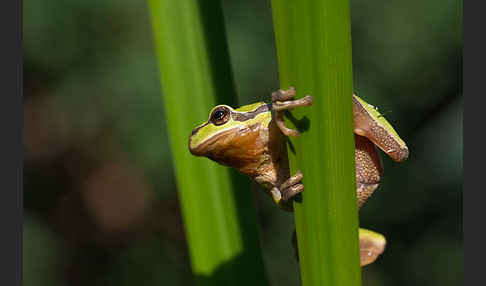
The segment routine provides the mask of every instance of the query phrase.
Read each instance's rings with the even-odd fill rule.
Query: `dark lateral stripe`
[[[210,123],[211,122],[208,122],[204,123],[204,124],[200,126],[195,128],[194,130],[193,128],[191,135],[192,135],[196,134],[198,130],[204,127]]]
[[[233,120],[238,121],[245,121],[253,118],[262,113],[267,112],[270,110],[270,104],[263,104],[253,111],[241,113],[237,112],[235,112],[232,114],[233,118]]]

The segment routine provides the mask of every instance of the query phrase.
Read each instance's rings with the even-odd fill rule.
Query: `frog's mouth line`
[[[201,156],[210,157],[214,150],[224,149],[231,147],[231,144],[235,144],[239,146],[246,146],[246,144],[252,144],[249,142],[241,143],[240,139],[248,138],[249,134],[255,132],[259,132],[258,128],[261,124],[256,124],[249,126],[245,126],[238,129],[232,128],[215,134],[209,138],[206,139],[206,141],[194,147],[191,147],[191,143],[193,136],[189,136],[189,149],[191,153],[196,156]],[[234,143],[236,139],[238,142]],[[252,142],[254,140],[249,140]]]
[[[192,134],[189,138],[189,149],[191,153],[192,154],[196,156],[205,156],[209,150],[210,148],[211,150],[210,146],[214,145],[222,136],[227,136],[227,134],[234,131],[230,129],[219,133],[214,134],[214,135],[207,139],[206,138],[206,142],[202,143],[195,147],[191,147],[191,142],[193,137]],[[197,128],[201,128],[204,126],[201,126]],[[203,124],[206,125],[208,124]],[[193,135],[195,134],[194,132]]]

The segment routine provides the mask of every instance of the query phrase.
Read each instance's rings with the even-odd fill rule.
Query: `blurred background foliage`
[[[190,285],[192,281],[173,172],[162,105],[159,77],[146,1],[115,0],[93,1],[56,0],[42,1],[25,0],[24,8],[24,285]],[[384,233],[388,240],[388,249],[377,262],[363,269],[363,285],[460,285],[463,279],[462,212],[463,149],[462,130],[463,99],[462,92],[462,0],[401,1],[351,0],[352,24],[354,88],[358,95],[380,108],[408,144],[412,154],[407,162],[399,165],[384,157],[385,177],[378,191],[360,212],[360,225]],[[242,1],[223,1],[230,51],[238,94],[242,104],[269,99],[270,92],[279,87],[270,2],[256,0]],[[272,285],[298,285],[301,279],[289,240],[294,227],[291,215],[278,210],[256,185],[252,187],[258,211],[261,239],[267,273]]]

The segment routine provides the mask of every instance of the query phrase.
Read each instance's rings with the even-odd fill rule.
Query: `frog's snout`
[[[193,142],[193,138],[194,136],[197,132],[197,128],[192,131],[190,137],[189,135],[188,146],[189,150],[192,155],[199,156],[203,156],[201,148],[197,147],[199,146],[194,146]]]
[[[195,147],[194,149],[192,145],[191,142],[192,144],[192,139],[194,135],[197,131],[195,128],[194,130],[192,130],[191,134],[188,139],[189,139],[188,142],[188,147],[191,154],[196,155],[197,155],[195,151]]]

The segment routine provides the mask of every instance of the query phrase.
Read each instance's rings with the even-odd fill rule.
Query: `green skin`
[[[294,99],[296,93],[293,87],[285,91],[281,90],[272,93],[272,104],[261,102],[234,109],[225,105],[216,106],[211,112],[208,120],[193,130],[189,140],[189,150],[193,155],[206,157],[221,164],[236,168],[264,187],[279,208],[289,211],[293,210],[292,199],[304,190],[302,182],[303,174],[299,171],[291,177],[288,161],[286,141],[287,136],[298,136],[298,131],[286,127],[283,119],[285,110],[312,105],[313,97],[309,95],[299,99]],[[395,161],[400,162],[408,158],[408,148],[402,139],[376,108],[353,94],[353,105],[355,144],[356,177],[357,187],[358,207],[362,206],[377,188],[383,172],[382,165],[376,147],[380,148]],[[359,229],[361,261],[362,266],[372,263],[384,250],[387,241],[382,235],[365,229]]]

